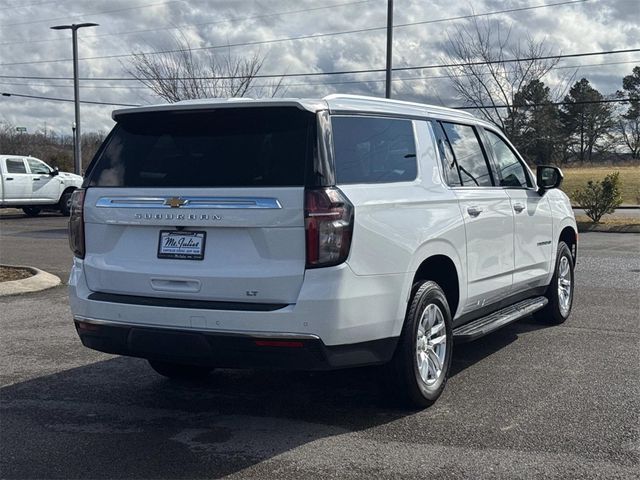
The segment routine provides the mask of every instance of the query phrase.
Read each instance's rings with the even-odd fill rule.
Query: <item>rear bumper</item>
[[[107,353],[180,363],[225,368],[271,368],[293,370],[325,370],[386,363],[392,358],[398,338],[389,338],[347,345],[327,346],[316,335],[290,334],[227,332],[214,332],[143,327],[120,322],[115,323],[75,316],[74,321],[79,337],[86,347]]]
[[[235,304],[194,300],[185,295],[182,299],[162,297],[150,298],[90,291],[85,278],[82,260],[75,259],[69,280],[70,305],[74,319],[105,327],[91,333],[79,330],[85,345],[105,352],[144,357],[151,355],[146,350],[138,348],[140,335],[155,339],[149,332],[162,332],[158,337],[167,338],[170,330],[176,334],[192,334],[200,338],[193,344],[208,345],[198,356],[226,366],[259,366],[273,361],[286,368],[337,368],[356,365],[381,363],[390,359],[403,323],[407,295],[403,293],[407,283],[405,274],[390,275],[358,276],[346,265],[307,271],[296,303],[288,305],[260,304]],[[304,348],[288,353],[280,349],[271,352],[263,348],[247,356],[248,360],[242,360],[224,350],[249,347],[252,352],[257,345],[234,339],[277,339],[283,336],[304,339]],[[150,352],[156,357],[166,348],[170,350],[172,342],[162,340],[163,347]],[[289,355],[299,359],[300,364],[290,361]],[[270,359],[278,356],[286,358],[282,362]],[[180,357],[180,351],[170,354]]]

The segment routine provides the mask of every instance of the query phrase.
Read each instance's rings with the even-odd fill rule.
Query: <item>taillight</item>
[[[85,255],[85,243],[84,220],[83,212],[85,195],[85,189],[78,189],[73,192],[71,199],[71,207],[69,223],[69,239],[70,247],[75,256],[82,259]]]
[[[305,191],[305,219],[306,241],[306,267],[311,268],[331,266],[339,264],[345,261],[349,253],[353,229],[354,207],[340,190],[334,187],[310,189]]]

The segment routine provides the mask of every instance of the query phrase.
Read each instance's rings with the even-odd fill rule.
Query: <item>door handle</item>
[[[467,208],[467,211],[471,217],[477,217],[483,210],[482,208],[475,206],[471,206]]]
[[[37,178],[33,178],[33,181],[39,181],[40,179],[38,176]]]
[[[9,181],[14,180],[14,178],[12,177],[8,177],[4,180]]]
[[[523,204],[519,203],[515,203],[513,206],[514,210],[518,213],[522,212],[525,208]]]

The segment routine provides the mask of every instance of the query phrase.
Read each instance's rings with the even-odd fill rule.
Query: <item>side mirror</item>
[[[542,195],[547,190],[560,187],[564,178],[561,170],[557,167],[553,166],[542,165],[537,167],[536,172],[538,192]]]
[[[54,167],[50,172],[49,175],[53,177],[58,175],[59,173],[59,169],[58,167]]]

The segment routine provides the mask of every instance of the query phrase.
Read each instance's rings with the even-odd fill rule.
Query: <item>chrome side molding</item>
[[[127,196],[114,196],[112,197],[102,197],[98,199],[95,206],[99,208],[134,208],[157,209],[174,209],[178,208],[199,209],[281,209],[282,207],[278,199],[274,198],[254,197],[214,197],[180,196],[139,197]]]
[[[314,334],[286,332],[254,331],[229,330],[221,329],[214,329],[180,326],[169,326],[153,324],[126,322],[114,321],[92,318],[78,315],[74,315],[74,321],[92,324],[95,325],[114,326],[132,328],[148,328],[168,330],[181,330],[187,332],[200,332],[219,335],[239,336],[248,338],[271,339],[294,340],[320,340],[320,337]]]

